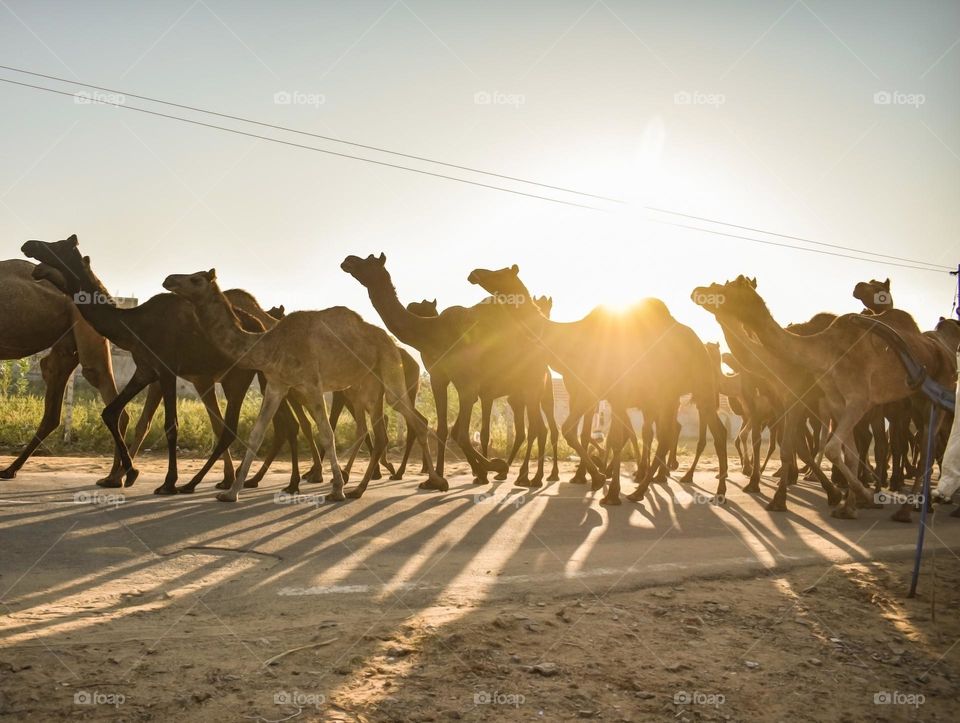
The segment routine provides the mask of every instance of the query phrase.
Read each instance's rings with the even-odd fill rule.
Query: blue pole
[[[907,596],[911,598],[915,597],[919,577],[926,525],[928,506],[930,498],[930,488],[933,453],[933,443],[935,435],[935,426],[937,414],[937,405],[930,401],[930,416],[927,431],[927,440],[924,462],[921,508],[921,518],[915,554],[915,559],[910,590]]]

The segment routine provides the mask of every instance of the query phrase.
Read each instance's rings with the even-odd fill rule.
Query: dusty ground
[[[713,471],[698,474],[696,488],[661,487],[642,504],[603,509],[590,491],[561,482],[532,495],[503,482],[481,498],[464,474],[452,474],[450,494],[414,493],[414,480],[377,483],[362,500],[341,505],[277,503],[274,493],[285,484],[285,464],[233,507],[212,501],[209,488],[193,497],[158,499],[149,493],[160,480],[163,461],[142,464],[142,480],[119,500],[85,498],[104,460],[44,458],[0,488],[0,587],[5,608],[0,624],[0,714],[4,719],[177,720],[698,720],[955,720],[960,677],[960,521],[937,513],[918,598],[905,599],[915,528],[888,521],[889,510],[867,510],[855,521],[833,521],[816,489],[802,484],[791,493],[791,512],[773,517],[740,489],[745,481],[735,473],[725,506],[710,504]]]

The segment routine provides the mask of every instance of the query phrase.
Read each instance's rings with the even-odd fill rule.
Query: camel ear
[[[72,246],[77,247],[78,247],[78,239],[76,234],[72,234],[71,236],[66,239]]]
[[[385,264],[386,258],[385,253],[381,252],[378,258],[381,264]]]
[[[518,274],[519,270],[518,264],[514,264],[511,266],[511,270],[514,274]]]
[[[85,266],[89,268],[90,266],[90,257],[88,254],[87,256],[83,256],[82,260]]]
[[[753,277],[748,279],[752,288],[756,289],[757,285],[757,281],[756,277]]]
[[[436,308],[437,306],[437,300],[436,298],[432,300],[431,305]]]
[[[215,281],[216,279],[216,272],[215,268],[211,268],[206,274],[207,277],[209,281]]]
[[[890,278],[888,277],[883,284],[884,289],[888,291],[890,290]]]

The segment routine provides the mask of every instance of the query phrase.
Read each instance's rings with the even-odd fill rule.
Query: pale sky
[[[265,307],[320,308],[342,303],[378,322],[363,288],[338,268],[345,255],[385,252],[402,301],[437,297],[441,306],[476,303],[484,293],[465,281],[470,269],[518,264],[531,292],[554,296],[554,319],[575,320],[597,305],[657,295],[708,341],[721,336],[711,317],[688,300],[692,287],[744,273],[759,278],[759,290],[781,323],[806,319],[817,311],[858,311],[851,288],[860,279],[892,277],[894,299],[926,329],[950,310],[956,280],[951,276],[762,245],[654,223],[645,206],[661,207],[786,234],[950,266],[960,260],[960,2],[780,0],[765,2],[486,1],[254,2],[187,0],[145,3],[0,0],[0,63],[629,201],[613,212],[595,212],[343,159],[0,83],[0,257],[17,257],[25,239],[57,240],[75,233],[110,291],[143,299],[160,292],[165,275],[216,267],[223,286],[249,288]],[[271,130],[274,137],[439,171],[444,169]],[[84,88],[0,70],[0,77],[73,92]],[[211,121],[206,117],[126,98],[126,104]],[[561,194],[456,172],[471,179],[554,196]],[[252,132],[264,131],[233,121],[212,121]],[[305,102],[275,103],[277,92]]]

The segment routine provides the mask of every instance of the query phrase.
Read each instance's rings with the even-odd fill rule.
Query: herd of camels
[[[760,479],[775,447],[780,446],[779,481],[767,510],[786,511],[788,488],[802,475],[821,484],[834,517],[855,519],[858,507],[876,507],[874,492],[886,487],[898,491],[911,475],[917,492],[927,435],[933,435],[941,455],[950,425],[942,412],[931,429],[925,399],[907,375],[900,354],[908,354],[931,378],[950,388],[956,383],[960,322],[942,318],[934,330],[922,332],[907,312],[894,308],[889,280],[858,283],[852,294],[865,305],[861,313],[817,314],[811,320],[782,327],[771,315],[752,278],[743,277],[694,289],[690,299],[715,317],[731,353],[725,354],[674,318],[662,300],[644,299],[623,313],[599,307],[578,322],[551,321],[551,298],[534,298],[520,279],[518,267],[470,272],[468,279],[491,295],[478,305],[438,310],[436,301],[403,304],[398,298],[383,256],[347,257],[340,267],[362,284],[388,331],[370,324],[345,306],[285,314],[283,306],[264,311],[251,294],[239,289],[220,291],[214,270],[167,276],[166,290],[133,309],[118,309],[73,236],[57,242],[27,241],[21,250],[37,264],[18,259],[0,262],[0,359],[16,359],[50,349],[40,363],[46,388],[44,416],[34,436],[0,478],[11,479],[47,435],[59,425],[65,384],[78,365],[106,403],[102,417],[116,444],[112,469],[96,484],[107,487],[131,486],[139,475],[133,461],[162,401],[169,467],[157,494],[191,493],[219,458],[223,460],[220,501],[236,501],[242,488],[256,487],[282,446],[289,445],[293,465],[287,493],[299,492],[298,434],[306,433],[314,463],[302,479],[320,483],[323,458],[331,465],[333,501],[360,497],[384,465],[395,479],[402,478],[414,442],[422,449],[421,489],[447,491],[443,458],[449,432],[469,463],[476,485],[504,479],[527,439],[516,483],[530,488],[543,485],[548,434],[554,460],[546,481],[558,480],[557,445],[560,432],[580,460],[571,481],[604,490],[602,505],[620,505],[621,451],[630,443],[638,461],[631,501],[643,500],[651,482],[664,482],[677,466],[678,401],[688,394],[698,409],[700,432],[693,464],[680,481],[690,483],[710,431],[719,461],[717,496],[726,495],[727,431],[718,413],[721,393],[744,422],[735,441],[749,493],[761,493]],[[218,442],[200,471],[188,483],[177,486],[177,377],[191,381],[205,406]],[[495,399],[506,397],[513,410],[517,434],[508,460],[488,456],[490,410]],[[256,376],[264,396],[238,471],[230,457],[243,399]],[[420,352],[437,405],[435,460],[429,443],[427,419],[415,409],[422,368],[397,341]],[[407,440],[402,463],[395,469],[388,461],[384,401],[406,419]],[[334,430],[344,407],[353,414],[358,432],[344,470],[338,461]],[[129,382],[117,392],[108,343],[129,351],[137,368]],[[555,421],[551,369],[562,376],[569,395],[569,413],[559,430]],[[130,447],[125,443],[126,404],[147,387],[147,399]],[[365,442],[371,456],[360,482],[345,492],[344,484],[358,450]],[[591,428],[595,408],[604,399],[610,407],[610,430],[597,440]],[[479,450],[470,437],[470,419],[479,399],[483,422]],[[256,476],[249,473],[271,423],[274,439]],[[448,386],[454,384],[460,407],[452,428],[447,424]],[[627,414],[637,408],[644,415],[640,441]],[[902,504],[892,519],[909,522],[913,505]],[[227,403],[223,416],[214,390],[220,383]],[[770,440],[766,459],[761,461],[762,433]],[[829,476],[820,468],[824,456],[833,465]],[[333,392],[329,411],[323,394]]]

